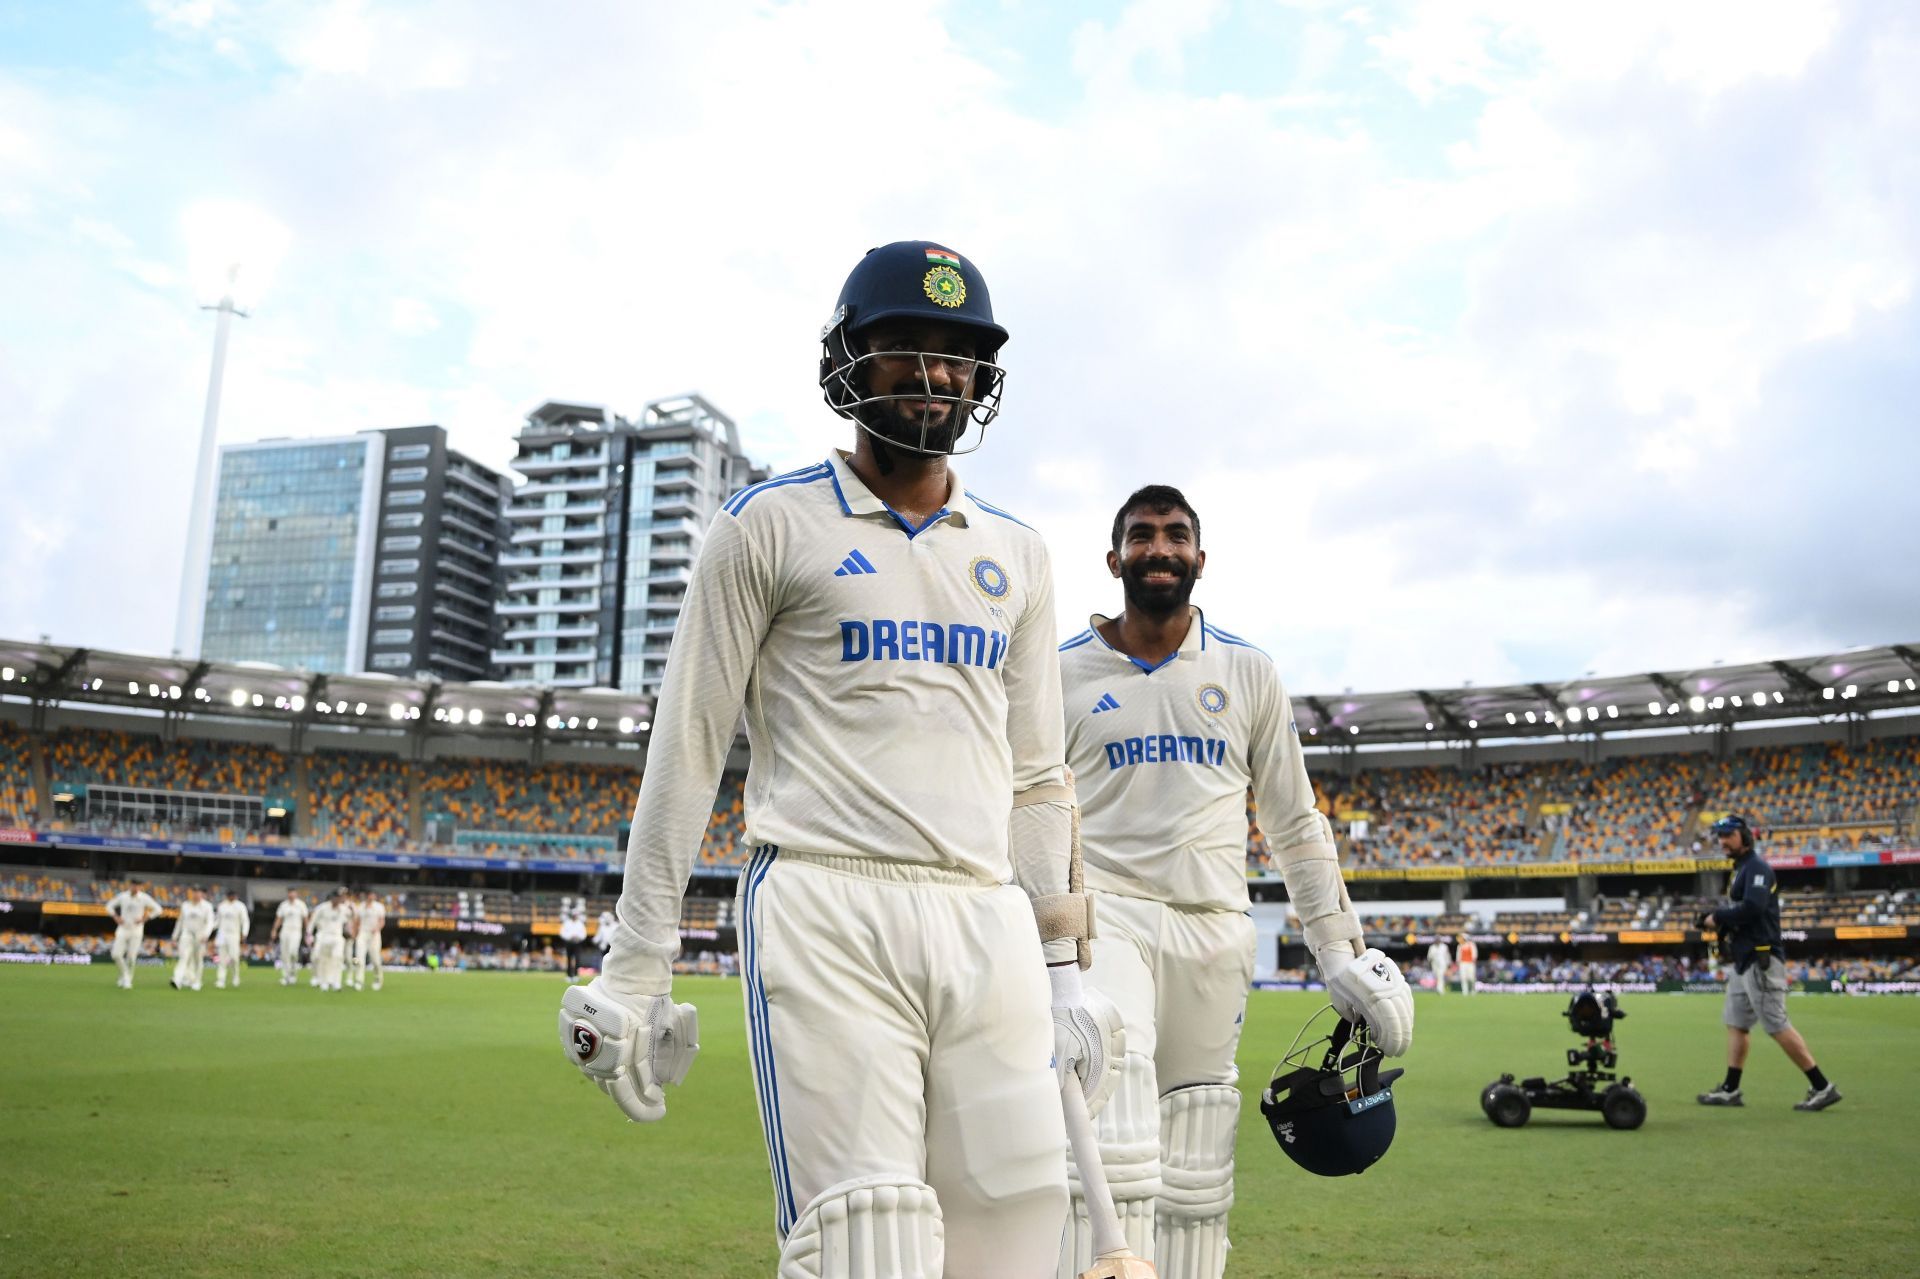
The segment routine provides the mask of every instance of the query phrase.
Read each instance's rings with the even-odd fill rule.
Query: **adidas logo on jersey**
[[[834,576],[848,576],[868,574],[877,574],[877,570],[858,549],[854,549],[834,572]]]
[[[1094,707],[1090,713],[1099,713],[1112,710],[1119,709],[1119,704],[1111,693],[1105,693]]]

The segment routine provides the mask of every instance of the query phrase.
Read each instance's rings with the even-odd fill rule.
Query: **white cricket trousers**
[[[190,935],[175,938],[176,958],[173,978],[176,985],[184,989],[198,986],[202,979],[207,938],[203,935]]]
[[[370,968],[376,986],[383,980],[383,968],[381,958],[381,936],[379,932],[366,931],[355,934],[353,942],[353,955],[352,964],[353,980],[356,987],[361,986]]]
[[[766,845],[757,848],[740,879],[738,912],[750,1055],[773,1175],[777,1232],[782,1240],[816,1195],[847,1179],[878,1174],[921,1181],[934,1188],[944,1222],[946,1279],[1051,1279],[1067,1214],[1064,1126],[1054,1070],[1049,988],[1029,897],[1015,885],[982,884],[959,870],[874,860],[797,854]]]
[[[323,935],[316,936],[313,946],[313,960],[318,986],[322,989],[340,989],[346,954],[345,937],[339,934]]]
[[[300,932],[296,929],[289,929],[281,934],[279,945],[279,970],[285,980],[291,981],[296,979],[300,968],[299,957],[301,938]]]
[[[122,925],[117,927],[111,949],[111,954],[119,971],[120,984],[131,985],[135,967],[144,942],[144,924]]]
[[[1457,966],[1461,993],[1468,995],[1475,994],[1477,987],[1477,962],[1460,962]]]
[[[230,982],[235,987],[239,986],[242,961],[242,942],[238,936],[221,933],[216,935],[216,986],[225,987]]]
[[[1187,909],[1105,892],[1096,894],[1094,960],[1083,981],[1113,1001],[1125,1020],[1127,1052],[1152,1061],[1158,1094],[1197,1083],[1237,1083],[1235,1059],[1254,966],[1255,927],[1250,916],[1239,912]]]

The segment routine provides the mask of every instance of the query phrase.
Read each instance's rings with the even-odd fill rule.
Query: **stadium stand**
[[[25,827],[32,824],[38,816],[37,797],[33,779],[31,743],[27,733],[10,722],[0,721],[0,826]]]
[[[392,850],[408,844],[408,776],[405,762],[393,757],[350,751],[325,751],[316,753],[307,764],[306,836],[337,846]]]

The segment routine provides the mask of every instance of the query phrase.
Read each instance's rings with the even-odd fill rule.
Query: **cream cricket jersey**
[[[1245,912],[1250,902],[1246,882],[1247,788],[1253,786],[1261,826],[1273,853],[1310,843],[1332,843],[1330,826],[1316,808],[1287,694],[1269,657],[1255,647],[1209,624],[1194,607],[1187,637],[1176,654],[1153,669],[1111,647],[1094,628],[1104,617],[1060,646],[1068,755],[1081,808],[1085,880],[1088,888],[1182,906]]]
[[[337,906],[330,902],[323,902],[311,911],[312,932],[317,937],[339,938],[343,936],[344,930],[349,914],[349,908],[342,906]]]
[[[290,935],[297,939],[303,931],[309,908],[304,900],[289,898],[282,902],[276,913],[276,931],[284,937]]]
[[[157,901],[145,892],[134,892],[123,890],[110,899],[107,905],[108,914],[124,927],[140,927],[160,914],[162,909]]]
[[[677,624],[631,836],[608,977],[636,994],[665,992],[678,940],[680,902],[743,705],[751,754],[745,801],[749,839],[807,853],[956,867],[992,883],[1011,878],[1007,839],[1012,794],[1064,778],[1053,588],[1045,543],[1031,527],[964,490],[955,475],[945,507],[913,528],[870,491],[837,452],[824,462],[744,490],[727,502],[710,527]]]
[[[212,930],[214,918],[213,903],[204,900],[183,902],[179,908],[175,935],[205,938]]]
[[[383,903],[376,901],[369,903],[356,904],[352,907],[358,933],[377,933],[383,929],[386,916],[386,909]]]
[[[216,912],[216,924],[219,935],[227,940],[237,940],[245,936],[250,927],[251,917],[248,907],[238,900],[228,900],[221,903]]]

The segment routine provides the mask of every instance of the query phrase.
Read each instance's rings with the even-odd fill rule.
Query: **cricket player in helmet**
[[[1038,1279],[1052,1274],[1067,1207],[1060,1087],[1074,1078],[1096,1102],[1107,1083],[1113,1019],[1088,1008],[1078,982],[1091,920],[1072,865],[1072,787],[1064,766],[1051,568],[1042,538],[1012,515],[967,491],[948,464],[997,412],[1002,377],[994,359],[1006,340],[977,267],[947,246],[917,240],[874,248],[854,269],[824,330],[820,381],[829,404],[857,425],[851,450],[736,493],[713,520],[685,599],[656,713],[610,948],[599,977],[565,992],[558,1025],[564,1051],[633,1120],[658,1120],[698,1050],[696,1013],[671,997],[681,901],[743,706],[751,752],[745,804],[751,859],[740,879],[738,913],[749,1047],[774,1184],[781,1275],[842,1279],[857,1274]]]
[[[1412,993],[1391,959],[1364,946],[1359,920],[1343,886],[1329,824],[1315,804],[1289,699],[1269,656],[1216,624],[1188,601],[1206,566],[1198,513],[1175,487],[1151,484],[1128,496],[1115,516],[1105,567],[1122,588],[1124,608],[1112,617],[1096,615],[1060,648],[1068,753],[1082,810],[1085,877],[1101,925],[1087,984],[1116,1003],[1124,1018],[1126,1055],[1118,1089],[1097,1126],[1106,1177],[1133,1251],[1155,1263],[1164,1279],[1217,1279],[1225,1265],[1240,1098],[1235,1059],[1255,954],[1246,877],[1246,794],[1252,789],[1261,825],[1336,1008],[1352,1024],[1364,1023],[1381,1052],[1403,1055],[1412,1041]],[[1091,1224],[1077,1193],[1074,1222],[1063,1243],[1059,1274],[1071,1278],[1088,1263]]]

